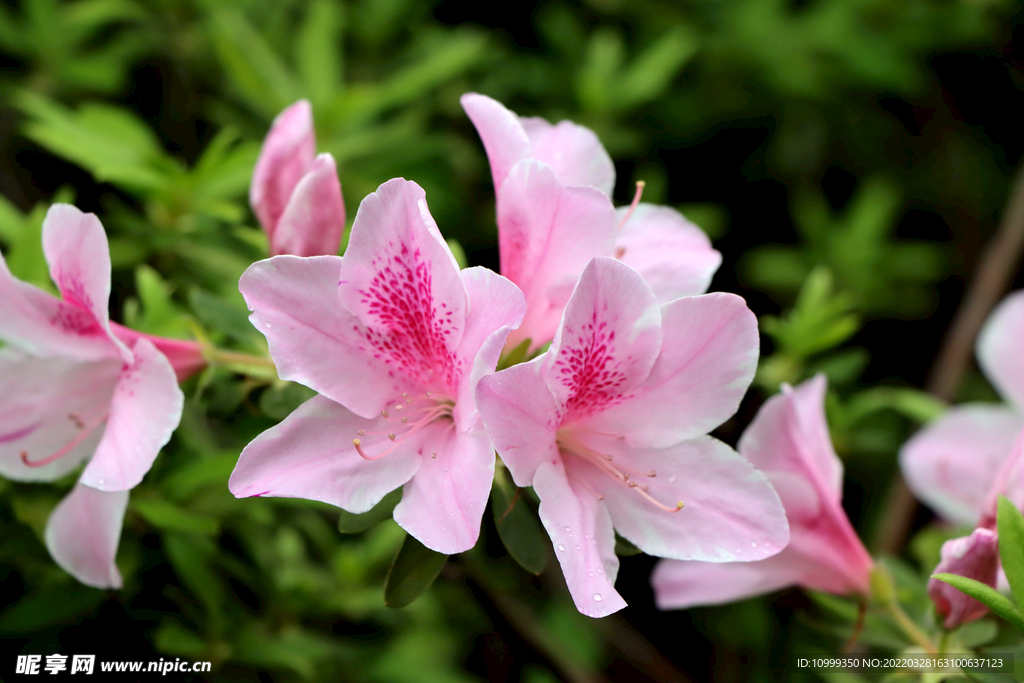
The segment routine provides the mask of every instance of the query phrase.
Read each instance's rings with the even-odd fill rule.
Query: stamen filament
[[[23,463],[29,467],[41,467],[51,463],[66,455],[85,440],[95,429],[105,422],[109,416],[110,411],[106,410],[91,422],[82,426],[81,431],[59,450],[52,454],[40,460],[29,460],[28,452],[24,450],[20,451],[20,456]]]
[[[624,224],[630,219],[640,201],[645,185],[645,181],[641,180],[636,182],[636,189],[634,197],[626,214],[623,218],[618,227],[621,229]]]
[[[631,474],[637,474],[627,470],[623,471],[611,463],[612,459],[611,455],[599,453],[582,444],[575,442],[569,444],[559,441],[559,445],[562,450],[581,457],[591,463],[614,479],[619,481],[629,488],[660,509],[674,514],[684,507],[683,501],[678,501],[674,507],[663,504],[650,495],[648,485],[640,485],[638,481],[631,478]],[[647,477],[655,477],[657,473],[653,470],[641,475]],[[603,500],[603,493],[599,500]]]

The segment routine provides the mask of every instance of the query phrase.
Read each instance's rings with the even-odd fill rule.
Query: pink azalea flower
[[[731,602],[794,585],[838,594],[857,593],[867,596],[873,562],[851,525],[841,505],[843,467],[832,446],[824,411],[825,377],[820,375],[793,388],[783,384],[783,394],[769,398],[740,440],[739,452],[768,477],[782,500],[790,524],[790,543],[782,552],[766,560],[721,566],[703,562],[662,561],[656,568],[652,580],[658,607],[666,609]]]
[[[250,189],[250,203],[269,240],[271,255],[291,254],[300,256],[333,255],[337,253],[346,222],[346,214],[334,159],[329,153],[317,155],[311,107],[308,101],[301,100],[278,114],[265,140],[255,168]]]
[[[951,573],[974,579],[995,588],[999,568],[998,541],[997,534],[990,529],[979,527],[968,536],[947,541],[941,546],[941,559],[934,573]],[[928,581],[928,591],[946,628],[950,630],[964,623],[984,616],[988,611],[988,607],[949,584],[934,578]]]
[[[473,391],[480,377],[494,369],[509,329],[520,323],[525,307],[521,292],[509,281],[483,268],[460,270],[428,211],[423,190],[414,183],[397,178],[386,183],[361,203],[344,258],[279,256],[250,266],[239,283],[256,327],[266,335],[280,376],[309,386],[320,393],[245,448],[228,485],[237,497],[264,495],[305,498],[327,502],[357,514],[371,509],[387,492],[404,485],[402,502],[394,510],[394,520],[428,547],[442,553],[458,553],[474,546],[493,477],[495,455],[478,416]]]
[[[14,278],[0,257],[0,338],[8,345],[0,353],[0,475],[18,481],[52,481],[73,470],[91,456],[75,488],[52,513],[45,532],[46,545],[57,563],[82,582],[96,587],[120,587],[121,581],[114,559],[129,490],[139,483],[179,422],[183,403],[174,367],[149,338],[134,333],[118,336],[109,321],[110,263],[107,239],[98,218],[68,205],[54,205],[43,224],[43,247],[52,277],[62,295],[62,300]],[[190,357],[186,352],[189,342],[165,341],[180,352],[181,374],[201,356],[196,344]]]
[[[776,553],[789,541],[784,509],[766,477],[727,446],[706,434],[734,413],[756,370],[759,344],[756,320],[741,298],[727,293],[682,298],[662,305],[638,272],[611,258],[595,258],[584,270],[548,352],[535,359],[482,378],[477,391],[480,412],[500,456],[519,486],[533,486],[540,499],[539,514],[552,542],[578,610],[596,618],[619,610],[626,604],[613,587],[618,568],[613,529],[649,555],[720,562],[759,559]]]
[[[510,347],[530,337],[533,350],[552,339],[563,310],[583,268],[593,257],[614,256],[644,275],[661,303],[705,292],[722,259],[703,232],[672,208],[636,203],[615,213],[610,198],[616,175],[610,158],[592,131],[566,120],[554,125],[540,118],[520,118],[495,100],[471,92],[462,96],[462,105],[476,127],[489,158],[496,193],[501,273],[521,287],[529,305],[522,325],[509,336]]]

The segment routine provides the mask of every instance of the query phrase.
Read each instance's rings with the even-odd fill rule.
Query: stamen
[[[436,459],[437,457],[437,453],[435,452],[433,452],[431,456],[432,459]]]
[[[631,217],[640,201],[645,185],[645,181],[641,180],[636,182],[636,189],[634,197],[628,210],[619,225],[620,229]]]
[[[90,423],[82,425],[81,431],[76,435],[66,444],[56,452],[40,460],[30,461],[28,452],[25,450],[20,451],[20,457],[23,463],[29,467],[41,467],[51,463],[66,455],[85,440],[98,427],[105,422],[109,415],[109,410],[103,412]]]
[[[392,452],[406,439],[437,419],[452,416],[452,405],[447,403],[441,403],[422,410],[415,411],[414,413],[425,413],[413,423],[409,424],[408,417],[402,417],[401,422],[409,428],[399,437],[399,432],[387,432],[387,438],[394,444],[378,455],[370,456],[363,450],[360,439],[354,439],[353,444],[361,458],[368,460],[377,460]],[[361,437],[368,434],[375,435],[383,434],[386,432],[368,432],[364,430],[358,430]],[[454,421],[449,427],[454,429]],[[381,413],[386,416],[386,410]],[[432,457],[436,458],[436,452]]]
[[[390,451],[386,451],[376,456],[369,456],[362,450],[361,445],[361,440],[357,438],[353,440],[353,444],[356,449],[358,454],[365,460],[370,461],[374,461],[383,457]]]
[[[405,424],[408,423],[408,417],[402,417],[401,419],[401,423]]]
[[[390,439],[393,443],[396,439],[396,433],[389,433],[388,435],[389,441]]]
[[[363,429],[359,429],[357,433],[361,436],[365,436],[367,432]]]
[[[657,472],[653,470],[643,475],[649,477],[653,478],[657,476]]]
[[[386,418],[388,417],[388,413],[387,409],[383,409],[381,413],[382,417]]]

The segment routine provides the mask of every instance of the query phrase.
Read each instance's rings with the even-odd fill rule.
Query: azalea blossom
[[[778,552],[789,539],[784,509],[766,477],[729,447],[706,434],[734,413],[755,372],[759,345],[756,320],[739,296],[719,293],[680,299],[661,305],[638,272],[612,258],[596,258],[584,269],[549,350],[536,359],[481,378],[477,392],[480,412],[498,452],[518,486],[533,486],[540,500],[539,517],[550,536],[577,609],[592,617],[604,616],[626,605],[613,586],[618,568],[613,529],[649,555],[720,562],[762,559]]]
[[[358,210],[345,258],[279,256],[252,265],[241,278],[240,289],[252,312],[251,322],[266,336],[280,376],[306,385],[320,393],[244,448],[228,486],[237,497],[262,495],[306,498],[330,503],[354,513],[366,512],[391,490],[404,485],[402,501],[394,510],[394,520],[426,546],[443,554],[465,551],[475,544],[494,473],[494,451],[477,413],[474,391],[478,379],[494,369],[509,330],[519,324],[526,306],[521,292],[508,280],[484,268],[459,269],[428,210],[423,190],[413,182],[394,178],[365,199]]]
[[[639,203],[639,191],[632,205],[615,211],[610,198],[616,175],[611,159],[591,130],[566,120],[554,125],[540,118],[521,118],[491,98],[473,92],[462,96],[462,105],[478,131],[490,163],[496,195],[501,273],[521,287],[529,304],[523,324],[509,336],[510,346],[532,338],[531,349],[537,349],[553,337],[563,310],[583,268],[593,257],[614,256],[639,272],[649,283],[660,303],[705,292],[722,259],[703,231],[672,208]]]
[[[73,490],[51,514],[45,532],[46,545],[56,562],[81,582],[95,587],[120,587],[122,581],[113,560],[130,489],[139,483],[179,422],[184,401],[176,379],[193,371],[203,361],[198,345],[189,342],[151,338],[114,325],[108,319],[111,270],[107,239],[99,219],[66,204],[50,208],[43,225],[43,247],[53,280],[62,294],[62,300],[15,278],[0,257],[0,337],[6,345],[0,352],[0,475],[19,481],[53,481],[90,459]],[[159,349],[161,345],[174,352],[177,369]]]
[[[307,100],[300,100],[280,113],[275,120],[264,142],[254,170],[250,191],[250,203],[269,240],[271,255],[290,254],[304,256],[337,254],[346,221],[346,215],[334,157],[327,153],[316,155],[316,145],[311,106]]]
[[[832,446],[824,411],[826,377],[819,375],[794,388],[784,384],[782,394],[771,398],[765,403],[740,440],[739,452],[768,477],[783,502],[789,522],[790,543],[781,553],[762,561],[721,565],[702,562],[661,561],[651,577],[658,607],[666,609],[731,602],[794,585],[839,594],[868,594],[873,562],[850,523],[841,505],[843,466]]]

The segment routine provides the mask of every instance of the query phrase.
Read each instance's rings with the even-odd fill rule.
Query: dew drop
[[[272,326],[270,322],[266,322],[265,325],[266,328],[270,329]]]
[[[737,555],[742,554],[742,550],[738,548],[737,547],[736,551],[735,551]]]
[[[99,485],[103,485],[105,481],[103,478],[99,478],[97,482]]]
[[[558,546],[557,546],[559,551],[564,551],[565,549],[564,545],[562,544],[558,544]]]
[[[757,548],[758,546],[757,542],[753,542],[752,540],[751,545],[752,548]]]
[[[603,600],[602,595],[600,594],[595,593],[593,597],[595,601],[599,602]]]
[[[564,528],[566,532],[570,532],[572,531],[571,527],[568,526],[564,527]]]
[[[592,572],[588,572],[588,576],[593,577],[594,575],[594,573]]]
[[[601,574],[603,573],[603,569],[599,567],[598,566],[597,571],[600,575]]]
[[[576,545],[576,550],[579,551],[581,550],[581,546],[580,545]]]
[[[668,481],[670,483],[676,482],[677,476],[673,474],[674,475],[669,476]]]

